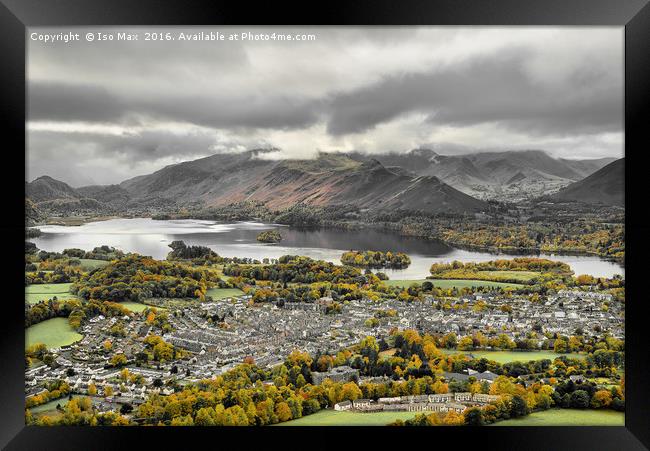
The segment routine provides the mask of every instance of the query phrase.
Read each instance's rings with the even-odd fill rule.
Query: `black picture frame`
[[[650,372],[644,305],[643,259],[649,249],[647,237],[650,228],[645,220],[646,165],[648,112],[650,108],[650,7],[647,0],[401,0],[328,1],[316,3],[269,2],[263,3],[210,1],[116,0],[0,0],[1,99],[0,108],[5,164],[0,180],[5,214],[0,226],[8,253],[3,262],[8,291],[2,308],[5,318],[0,349],[0,365],[2,377],[0,384],[0,445],[9,449],[109,449],[127,447],[140,439],[149,448],[167,449],[173,444],[202,440],[212,448],[223,446],[251,446],[251,439],[264,445],[320,447],[349,446],[387,446],[386,438],[396,439],[405,446],[425,447],[460,446],[505,449],[650,449],[650,386],[645,379]],[[625,427],[584,427],[418,428],[416,432],[411,428],[332,428],[325,431],[312,428],[223,428],[138,428],[24,427],[24,332],[22,303],[11,300],[24,296],[23,280],[24,192],[16,188],[23,185],[24,165],[26,90],[25,74],[26,26],[83,25],[271,25],[562,25],[587,26],[604,25],[625,27],[625,148],[626,160],[626,283],[627,287],[626,326],[626,408]]]

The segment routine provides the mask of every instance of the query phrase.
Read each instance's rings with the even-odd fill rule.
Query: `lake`
[[[171,249],[167,246],[174,240],[183,240],[186,244],[207,246],[222,256],[254,258],[259,260],[290,254],[303,255],[340,264],[340,255],[346,250],[370,250],[403,252],[409,255],[412,262],[409,268],[401,270],[384,270],[391,279],[420,279],[429,275],[429,268],[432,263],[456,260],[464,262],[476,262],[494,260],[498,254],[454,248],[441,242],[412,237],[405,237],[394,233],[372,229],[352,231],[329,229],[305,230],[280,225],[255,222],[226,223],[204,220],[154,220],[148,218],[114,219],[88,223],[78,226],[47,225],[38,227],[44,234],[32,240],[40,250],[59,252],[67,248],[80,248],[86,250],[102,245],[109,245],[127,252],[135,252],[163,260]],[[594,256],[576,256],[540,254],[536,256],[564,262],[570,265],[576,274],[588,274],[598,277],[611,277],[615,274],[625,274],[621,264],[604,260]],[[278,229],[284,238],[280,244],[257,243],[256,236],[260,231]]]

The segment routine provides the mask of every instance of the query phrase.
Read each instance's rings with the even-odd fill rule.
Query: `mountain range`
[[[373,157],[389,167],[399,167],[418,175],[435,176],[455,188],[470,195],[486,199],[499,198],[514,201],[534,198],[557,190],[582,179],[615,160],[615,158],[607,158],[584,160],[557,159],[540,150],[488,152],[460,155],[440,155],[431,149],[415,149],[405,153],[390,153]],[[370,157],[355,152],[351,157],[360,160]]]
[[[540,151],[499,152],[452,156],[439,155],[432,150],[418,149],[402,154],[368,155],[357,153],[322,153],[310,160],[272,160],[274,149],[257,149],[238,153],[224,153],[167,166],[151,174],[136,177],[115,185],[73,188],[65,183],[44,175],[27,184],[27,196],[38,206],[65,212],[82,209],[96,209],[117,211],[132,207],[201,204],[205,206],[222,206],[242,201],[260,201],[272,209],[280,210],[299,203],[317,206],[353,205],[361,209],[394,210],[420,210],[449,213],[470,213],[486,210],[488,193],[520,192],[529,197],[535,188],[548,195],[540,186],[552,186],[551,192],[566,187],[590,175],[596,179],[611,159],[591,160],[569,160],[555,159]],[[615,171],[610,171],[606,201],[615,201],[617,186]],[[476,192],[484,194],[483,199],[471,196]],[[579,187],[569,193],[582,191]]]
[[[278,161],[259,159],[260,152],[246,152],[242,154],[222,154],[165,168],[150,175],[123,182],[120,186],[132,193],[144,197],[153,196],[177,199],[182,202],[199,200],[209,206],[218,206],[246,200],[262,201],[271,209],[282,209],[298,203],[320,206],[352,204],[360,208],[377,209],[433,209],[446,212],[478,211],[485,208],[485,203],[456,190],[433,176],[420,176],[406,175],[390,170],[374,159],[361,162],[340,154],[322,154],[314,160],[282,160]]]

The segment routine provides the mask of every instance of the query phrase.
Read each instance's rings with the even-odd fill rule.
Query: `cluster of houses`
[[[368,399],[347,400],[335,404],[334,409],[338,411],[352,410],[362,412],[393,411],[418,412],[439,412],[444,413],[452,411],[462,413],[468,406],[479,405],[484,405],[498,400],[500,396],[478,393],[458,392],[454,393],[403,396],[397,397],[388,397],[380,398],[376,401]]]
[[[334,382],[338,382],[359,381],[359,371],[355,369],[348,366],[337,366],[326,372],[312,372],[312,382],[316,385],[320,385],[325,379],[329,379]]]
[[[397,314],[381,318],[378,327],[369,327],[365,322],[378,309],[378,304],[367,299],[350,301],[342,305],[342,314],[326,314],[322,307],[329,299],[319,303],[297,303],[248,305],[249,295],[209,302],[170,306],[169,320],[173,330],[162,337],[165,341],[191,352],[191,357],[182,361],[168,362],[157,368],[135,365],[135,356],[144,349],[143,339],[153,331],[141,316],[106,318],[99,314],[83,326],[81,341],[52,351],[56,358],[55,364],[26,369],[25,396],[41,393],[49,380],[65,379],[75,393],[86,393],[91,382],[99,389],[110,384],[118,399],[143,400],[151,393],[167,393],[173,389],[152,382],[159,378],[164,384],[171,379],[183,383],[216,376],[238,364],[250,355],[258,366],[270,368],[282,363],[295,348],[315,355],[318,351],[333,353],[356,344],[366,336],[387,336],[392,328],[416,328],[423,332],[456,332],[460,337],[478,331],[494,330],[510,336],[513,340],[530,332],[535,325],[542,325],[544,331],[570,335],[580,326],[587,335],[596,325],[618,338],[624,338],[623,307],[612,299],[610,294],[591,291],[564,290],[534,303],[526,297],[503,298],[496,294],[479,293],[452,300],[453,304],[465,304],[464,308],[435,308],[436,299],[410,303],[388,299],[380,304],[380,308],[395,310]],[[428,400],[408,402],[368,402],[366,408],[361,400],[339,409],[372,410],[457,410],[462,401],[455,397],[444,402]],[[360,380],[358,370],[340,365],[327,372],[313,372],[313,383],[319,384],[326,379],[339,382],[353,380],[362,384],[370,379]],[[108,361],[116,352],[127,356],[129,373],[142,375],[137,385],[118,381],[119,369],[109,368]],[[487,371],[483,373],[445,373],[445,379],[464,380],[472,376],[481,381],[493,382],[496,375]],[[119,320],[125,335],[117,338],[110,335],[110,330]],[[490,306],[486,309],[471,308],[479,302]],[[109,339],[113,345],[108,353],[103,345]],[[604,302],[609,302],[608,310],[601,308]],[[504,304],[509,307],[508,312],[502,311]],[[173,365],[177,367],[173,375],[170,371]],[[482,402],[473,398],[470,402]]]
[[[408,319],[401,325],[424,332],[445,334],[452,332],[459,336],[470,335],[478,331],[494,330],[507,335],[513,340],[526,337],[531,330],[543,330],[544,332],[569,336],[575,334],[576,329],[581,329],[586,337],[599,335],[606,331],[615,338],[624,339],[624,304],[613,302],[611,294],[594,291],[562,290],[556,294],[545,297],[539,302],[532,302],[528,296],[513,295],[507,298],[496,293],[480,293],[460,296],[457,300],[451,300],[451,308],[438,310],[414,311],[409,315],[404,315]],[[486,309],[474,309],[478,302],[490,306]],[[549,344],[540,339],[538,343],[539,348]],[[602,307],[607,303],[607,308]]]

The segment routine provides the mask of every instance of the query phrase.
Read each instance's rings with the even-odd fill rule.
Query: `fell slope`
[[[577,201],[586,203],[624,206],[624,195],[625,159],[623,158],[611,163],[587,177],[566,187],[551,197],[553,200],[562,201]]]
[[[300,203],[317,206],[344,205],[351,204],[361,208],[427,210],[446,212],[473,212],[485,209],[487,204],[463,193],[442,182],[436,177],[411,175],[404,171],[388,169],[377,160],[358,161],[342,154],[322,154],[315,160],[264,160],[265,151],[256,150],[237,154],[221,154],[199,160],[169,166],[148,176],[140,177],[123,182],[120,186],[131,194],[134,199],[155,197],[172,198],[180,202],[198,200],[209,206],[219,206],[241,201],[252,200],[264,202],[269,208],[282,209]]]

